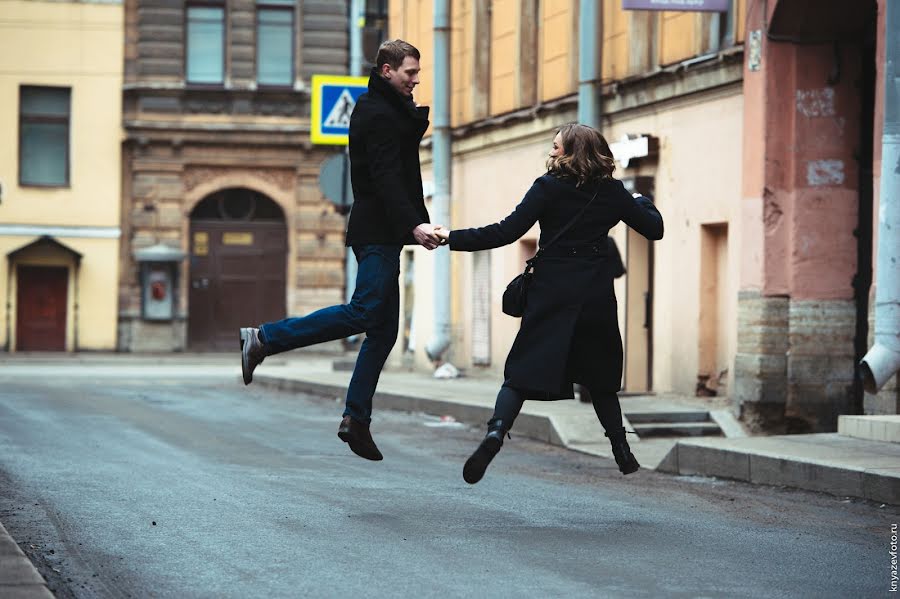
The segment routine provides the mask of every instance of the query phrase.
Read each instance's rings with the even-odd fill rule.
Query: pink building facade
[[[742,236],[735,378],[732,400],[739,416],[753,430],[796,432],[836,430],[837,415],[859,413],[895,414],[899,412],[896,379],[877,395],[865,395],[855,375],[856,365],[871,343],[874,251],[879,184],[884,52],[884,2],[828,3],[809,15],[808,4],[797,0],[755,1],[748,6],[744,93]]]

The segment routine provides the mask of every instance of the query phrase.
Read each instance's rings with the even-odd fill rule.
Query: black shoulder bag
[[[505,314],[515,317],[521,317],[524,313],[526,304],[528,288],[533,274],[534,265],[544,251],[559,239],[582,215],[598,194],[596,192],[591,199],[567,225],[556,234],[552,240],[538,250],[532,258],[526,261],[526,267],[523,273],[517,276],[509,283],[502,296],[502,310]]]

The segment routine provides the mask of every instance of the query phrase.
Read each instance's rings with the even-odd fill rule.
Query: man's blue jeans
[[[358,263],[358,268],[355,291],[349,304],[327,307],[300,318],[287,318],[280,321],[261,325],[259,336],[269,354],[278,353],[333,340],[341,339],[365,332],[366,337],[360,349],[347,394],[344,415],[366,424],[371,420],[372,400],[382,368],[397,338],[399,319],[399,261],[402,245],[363,245],[352,247]]]

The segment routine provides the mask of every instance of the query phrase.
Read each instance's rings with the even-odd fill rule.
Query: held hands
[[[434,229],[434,233],[440,240],[440,245],[444,245],[449,243],[450,230],[443,227],[443,225],[436,225]]]
[[[446,243],[445,239],[449,238],[449,232],[444,230],[442,225],[434,225],[427,223],[422,223],[413,230],[413,235],[417,243],[429,250],[433,250],[440,245]],[[442,232],[446,237],[441,236]]]

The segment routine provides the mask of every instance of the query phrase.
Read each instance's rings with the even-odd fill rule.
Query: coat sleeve
[[[544,208],[545,194],[542,184],[538,178],[512,213],[498,223],[491,224],[483,227],[455,230],[451,231],[449,241],[451,250],[462,251],[475,251],[495,248],[510,244],[522,237],[538,220]]]
[[[401,149],[397,141],[392,119],[379,115],[373,116],[366,142],[366,155],[377,196],[385,211],[389,221],[399,235],[409,234],[413,229],[424,221],[415,208],[407,190],[404,186],[403,160]]]
[[[645,196],[633,197],[619,182],[620,188],[619,194],[622,205],[621,220],[633,229],[648,239],[653,240],[662,239],[664,231],[663,218],[651,200]]]

